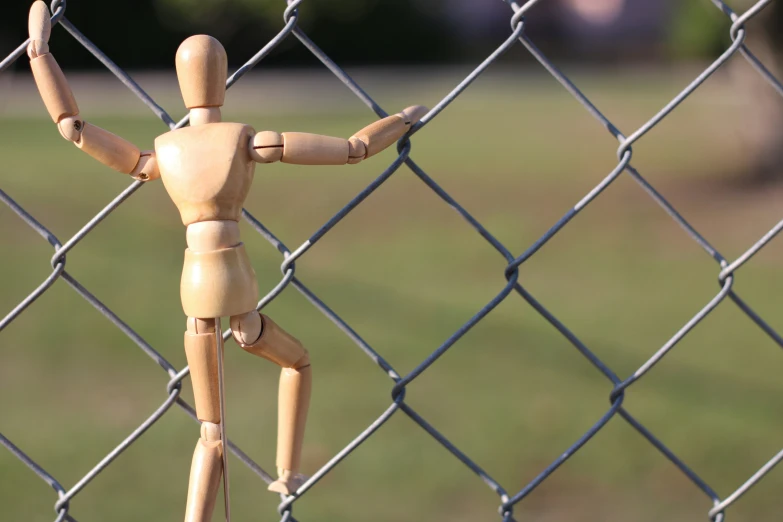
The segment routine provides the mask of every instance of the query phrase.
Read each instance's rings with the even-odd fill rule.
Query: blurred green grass
[[[502,289],[505,260],[412,173],[403,167],[297,262],[297,275],[402,374],[409,372]],[[514,494],[583,434],[608,408],[609,383],[518,295],[510,296],[409,387],[405,401]],[[617,142],[551,80],[518,76],[479,82],[415,137],[411,157],[516,254],[520,254],[615,166]],[[630,375],[718,292],[716,264],[631,180],[623,176],[519,270],[521,283],[622,377]],[[0,335],[0,430],[69,488],[165,400],[167,375],[70,288],[60,280]],[[626,394],[625,406],[720,494],[726,496],[781,448],[779,376],[783,363],[778,347],[727,300]],[[733,104],[713,80],[634,147],[634,165],[728,258],[733,260],[780,219],[780,189],[739,190],[725,176],[741,174],[743,149],[734,127]],[[403,414],[399,413],[295,505],[301,520],[492,520],[499,501],[493,492]],[[181,337],[185,326],[177,295],[185,234],[161,183],[150,183],[115,211],[67,256],[67,270],[179,368],[185,365]],[[706,516],[711,503],[670,463],[618,417],[516,509],[517,519],[595,521],[681,519]],[[291,287],[265,310],[310,348],[314,370],[314,392],[305,445],[304,469],[313,473],[389,406],[391,383],[362,352]],[[126,177],[112,173],[61,140],[51,122],[36,116],[2,119],[0,187],[64,241],[129,183]],[[176,406],[70,503],[77,520],[173,520],[182,516],[190,459],[199,430]],[[395,158],[389,151],[355,167],[259,166],[247,208],[294,250]],[[277,368],[228,345],[226,368],[229,436],[267,470],[274,470]],[[678,75],[609,74],[578,77],[586,92],[628,135],[685,85]],[[7,313],[50,272],[51,248],[6,207],[0,207],[0,312]],[[307,131],[347,136],[373,119],[366,109],[335,107],[316,114],[243,112],[253,101],[232,100],[225,118],[262,129]],[[0,451],[0,498],[5,520],[50,521],[55,494],[8,452]],[[783,326],[777,311],[783,284],[775,241],[741,270],[734,289],[777,329]],[[236,519],[275,519],[277,499],[256,476],[232,460],[232,511]],[[783,475],[776,469],[728,512],[737,520],[777,520]],[[164,127],[143,112],[138,117],[97,114],[89,120],[148,148]],[[280,254],[243,223],[243,231],[263,294],[279,281]],[[378,102],[392,110],[416,103],[433,105],[446,91],[441,84],[418,89],[381,91]],[[193,397],[187,381],[182,396]]]

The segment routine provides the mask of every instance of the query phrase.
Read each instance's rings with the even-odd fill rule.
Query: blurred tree
[[[735,127],[738,135],[743,141],[747,171],[741,178],[748,183],[767,183],[772,181],[779,182],[783,179],[783,99],[779,93],[737,53],[727,67],[729,78],[736,93],[738,103],[736,120],[741,123]],[[772,2],[759,15],[748,23],[745,44],[773,75],[781,80],[781,52],[783,52],[783,10],[779,2]],[[740,13],[757,2],[748,0],[738,0],[732,7]]]
[[[284,0],[138,0],[124,4],[99,0],[71,0],[67,5],[67,17],[90,39],[100,43],[100,48],[121,66],[127,68],[171,67],[177,46],[188,35],[205,32],[217,37],[226,47],[231,65],[236,65],[254,53],[283,27]],[[370,64],[415,63],[453,60],[459,51],[452,25],[444,21],[442,14],[447,0],[320,0],[305,0],[300,9],[300,26],[340,64]],[[5,54],[26,37],[26,17],[31,1],[8,2],[0,19],[0,52]],[[62,37],[61,31],[53,31],[53,44],[58,50],[58,59],[65,68],[93,68],[99,65],[70,38]],[[276,65],[292,65],[313,64],[313,57],[291,37],[267,61]]]
[[[783,180],[783,100],[776,90],[737,53],[730,60],[719,76],[724,79],[734,101],[732,118],[736,135],[743,145],[745,167],[738,177],[745,184]],[[675,58],[697,59],[718,57],[730,44],[729,33],[730,21],[723,12],[697,2],[679,2],[670,26],[669,43],[670,54]],[[769,4],[755,17],[747,23],[746,45],[778,79],[782,69],[780,56],[783,51],[783,9],[777,0]],[[735,0],[730,7],[738,14],[755,5],[758,0]]]
[[[687,2],[676,2],[669,26],[667,45],[670,56],[676,59],[692,59],[715,55],[721,52],[724,45],[724,32],[726,17],[720,11],[700,2],[685,1]]]
[[[306,0],[300,7],[299,26],[333,58],[341,63],[361,63],[374,64],[430,62],[454,59],[456,47],[450,26],[443,22],[442,15],[447,0],[429,0],[425,2],[410,0]],[[153,0],[165,25],[177,30],[187,27],[192,30],[208,27],[213,35],[228,45],[258,47],[260,32],[268,38],[282,28],[282,15],[285,4],[282,0]],[[298,45],[293,56],[286,57],[299,63],[308,56]]]

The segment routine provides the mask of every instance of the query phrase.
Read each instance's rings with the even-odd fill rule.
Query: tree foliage
[[[74,0],[68,3],[66,15],[88,38],[100,43],[100,48],[125,68],[171,67],[177,46],[188,35],[200,33],[210,34],[221,40],[228,52],[230,65],[237,65],[250,56],[283,27],[284,0],[136,0],[132,3],[120,4],[98,0]],[[428,62],[453,59],[459,51],[452,29],[438,18],[443,0],[308,0],[304,0],[298,24],[334,59],[343,64],[375,64]],[[0,50],[7,52],[26,37],[26,20],[30,2],[11,2],[4,10],[0,22]],[[62,31],[54,30],[52,38],[63,66],[84,68],[97,66],[95,60],[70,38],[62,37]],[[292,38],[270,56],[267,63],[278,65],[300,65],[312,62],[312,56],[300,45],[295,45]]]

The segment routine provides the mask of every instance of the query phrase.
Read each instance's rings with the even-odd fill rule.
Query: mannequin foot
[[[269,485],[268,490],[282,494],[289,495],[296,491],[309,477],[299,473],[294,474],[289,470],[279,470],[279,476],[278,480]]]

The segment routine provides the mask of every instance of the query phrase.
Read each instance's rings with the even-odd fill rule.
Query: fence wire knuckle
[[[624,407],[625,394],[727,297],[779,346],[783,347],[783,338],[732,289],[738,271],[783,230],[783,219],[731,263],[726,259],[631,165],[633,145],[669,115],[710,76],[738,53],[782,96],[783,85],[745,44],[747,23],[773,1],[760,0],[740,14],[720,0],[710,2],[726,16],[731,43],[722,54],[644,124],[627,135],[620,131],[562,71],[538,49],[524,30],[529,23],[535,23],[536,7],[542,0],[504,0],[510,6],[510,32],[491,54],[435,105],[397,144],[398,155],[389,165],[298,247],[290,250],[276,235],[246,209],[242,211],[243,219],[281,254],[281,280],[258,302],[258,309],[265,307],[291,285],[331,322],[391,380],[391,402],[376,419],[319,469],[293,494],[282,499],[277,509],[281,522],[296,521],[292,513],[296,502],[378,430],[398,411],[402,412],[492,490],[499,498],[498,513],[503,521],[514,521],[514,508],[603,429],[612,418],[619,416],[667,459],[707,497],[712,507],[706,514],[714,522],[724,521],[726,510],[783,459],[783,449],[728,496],[719,496],[706,482]],[[441,113],[507,50],[519,44],[619,142],[616,166],[529,247],[516,256],[431,177],[412,159],[413,136]],[[497,294],[405,376],[398,373],[386,359],[296,276],[294,263],[372,193],[404,166],[464,219],[466,223],[505,259],[504,284]],[[609,381],[609,409],[526,485],[502,485],[405,402],[407,387],[511,294],[517,294],[537,312]],[[632,179],[718,264],[717,279],[721,289],[631,375],[622,379],[520,283],[519,269],[624,173]],[[0,444],[57,492],[54,521],[75,521],[70,512],[78,495],[106,468],[171,410],[174,404],[197,422],[194,408],[179,396],[185,379],[190,375],[188,367],[177,369],[105,304],[65,270],[67,257],[103,220],[141,189],[143,183],[135,180],[64,243],[0,188],[0,201],[10,208],[23,222],[52,246],[51,273],[0,320],[0,332],[61,279],[106,318],[168,374],[161,403],[150,415],[67,490],[31,456],[0,433]],[[387,112],[297,26],[300,12],[308,7],[304,0],[294,0],[281,7],[283,27],[226,80],[228,89],[292,35],[305,47],[375,114],[382,118]],[[176,121],[152,97],[66,18],[66,0],[55,0],[51,3],[52,25],[61,27],[91,53],[171,130],[188,124],[188,116]],[[266,484],[275,479],[229,439],[229,450]],[[25,54],[26,40],[0,62],[0,74]],[[223,334],[226,340],[232,335],[227,329]]]

